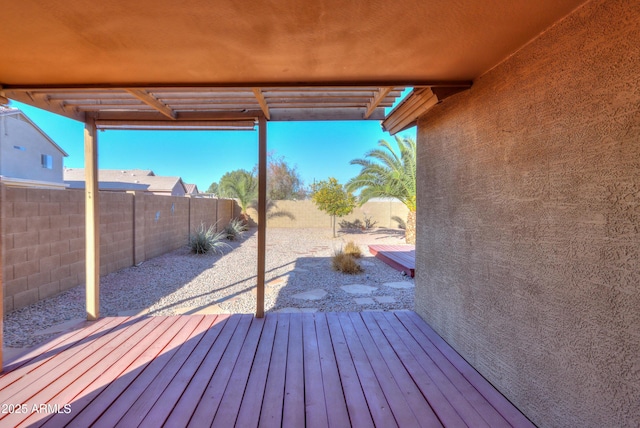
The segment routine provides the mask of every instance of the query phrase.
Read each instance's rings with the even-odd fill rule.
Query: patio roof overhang
[[[417,88],[386,117],[384,128],[394,133],[414,124],[418,116],[447,96],[469,87],[470,83],[585,2],[585,0],[494,1],[470,0],[400,0],[390,3],[379,0],[324,0],[313,2],[286,0],[277,2],[220,0],[215,2],[154,0],[76,0],[24,0],[3,3],[0,37],[4,44],[0,56],[0,104],[9,98],[85,122],[85,148],[87,227],[87,310],[89,319],[98,317],[99,249],[99,211],[97,177],[97,129],[125,128],[136,129],[215,127],[249,128],[258,122],[259,147],[258,316],[264,312],[259,303],[264,294],[264,260],[266,168],[266,121],[301,120],[385,119],[384,113],[405,87]]]

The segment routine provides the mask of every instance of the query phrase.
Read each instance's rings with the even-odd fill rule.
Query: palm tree
[[[416,188],[416,144],[414,140],[407,137],[403,138],[395,137],[399,152],[395,151],[393,147],[386,140],[380,140],[379,145],[383,149],[375,149],[365,153],[365,158],[352,160],[349,164],[362,166],[359,174],[348,182],[346,186],[349,191],[361,190],[359,201],[361,205],[375,197],[390,197],[399,199],[409,210],[406,225],[406,242],[415,243]]]
[[[219,185],[221,192],[228,197],[236,198],[241,209],[241,214],[245,222],[248,222],[247,210],[250,206],[257,196],[257,189],[258,181],[253,173],[243,170],[237,170],[233,175],[229,174],[222,177]]]

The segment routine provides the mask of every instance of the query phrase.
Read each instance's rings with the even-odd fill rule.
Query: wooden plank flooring
[[[531,427],[531,423],[457,354],[415,313],[407,311],[394,312],[271,314],[260,320],[249,315],[224,315],[122,318],[105,318],[62,336],[7,365],[0,379],[0,401],[5,407],[0,415],[0,426],[147,427],[259,426],[316,427],[380,427],[448,426]]]
[[[369,249],[370,253],[392,267],[413,277],[415,276],[415,246],[411,245],[369,245]]]

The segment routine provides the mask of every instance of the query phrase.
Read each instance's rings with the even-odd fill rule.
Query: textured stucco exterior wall
[[[537,425],[570,427],[639,426],[640,415],[640,3],[621,0],[599,0],[588,3],[477,80],[470,90],[447,99],[418,121],[418,195],[416,293],[416,311]]]
[[[0,175],[15,178],[49,182],[63,184],[63,154],[49,140],[30,124],[16,116],[0,117]],[[43,154],[52,156],[52,169],[42,168],[41,158]],[[17,149],[13,146],[21,147],[22,149]]]

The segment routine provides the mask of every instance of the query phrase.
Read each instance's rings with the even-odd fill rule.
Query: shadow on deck
[[[249,315],[224,315],[118,318],[104,318],[61,336],[7,365],[0,379],[0,402],[24,404],[18,411],[0,414],[0,426],[59,426],[211,426],[336,426],[534,426],[451,348],[415,313],[408,311],[390,312],[282,314],[269,313],[262,320]]]

